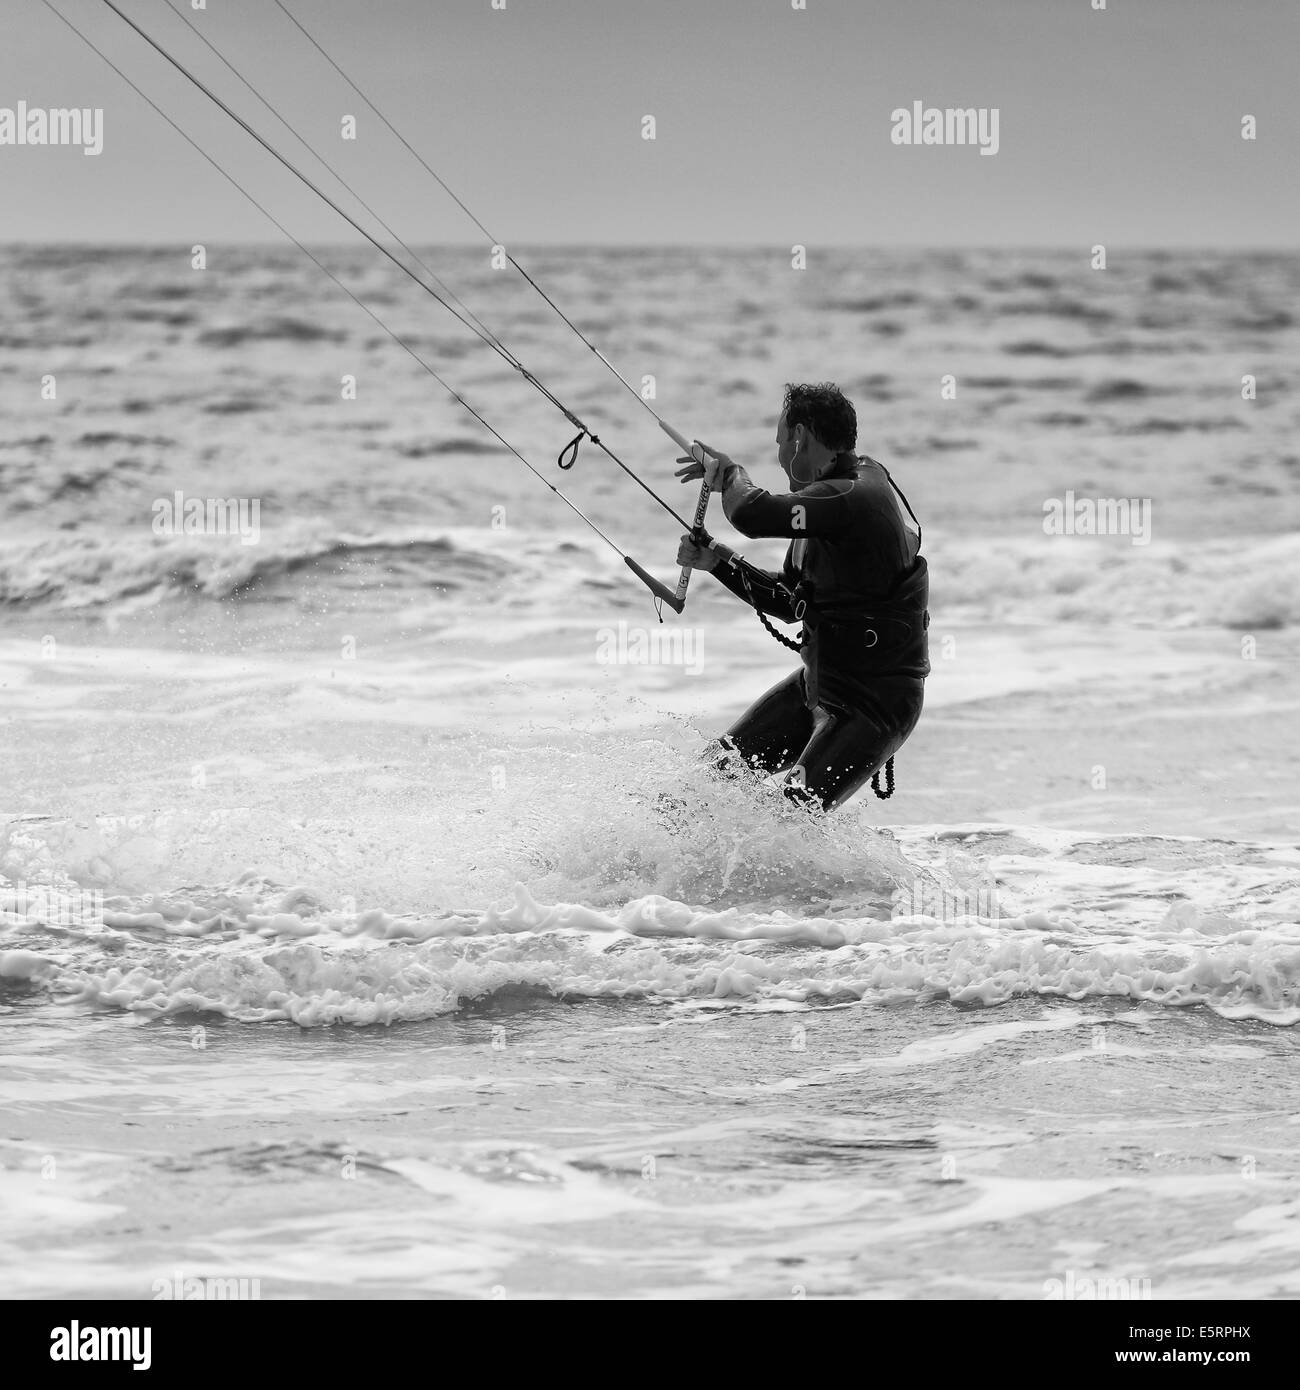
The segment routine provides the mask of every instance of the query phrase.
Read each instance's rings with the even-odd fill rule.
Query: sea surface
[[[858,404],[860,449],[887,464],[921,520],[932,576],[930,693],[887,802],[864,793],[829,818],[788,807],[770,785],[714,780],[699,752],[793,661],[716,582],[696,574],[685,614],[659,616],[618,555],[553,494],[557,486],[622,550],[671,583],[680,524],[589,443],[566,473],[555,462],[575,429],[510,366],[369,248],[319,248],[334,273],[535,465],[532,474],[292,246],[157,250],[68,247],[0,251],[0,1296],[152,1298],[189,1280],[236,1278],[273,1297],[992,1298],[1268,1298],[1300,1295],[1300,637],[1300,256],[1112,251],[1102,272],[1083,253],[830,251],[740,250],[545,248],[516,254],[632,384],[629,393],[520,279],[477,248],[420,248],[425,260],[537,376],[683,515],[695,499],[673,479],[675,449],[639,402],[778,485],[773,434],[786,381],[836,379]],[[1131,499],[1142,534],[1050,534],[1044,511],[1068,499]],[[177,495],[245,500],[245,535],[159,531]],[[739,539],[716,510],[710,527],[760,564],[779,560],[781,543]]]

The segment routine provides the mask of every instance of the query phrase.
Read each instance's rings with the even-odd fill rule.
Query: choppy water
[[[770,436],[785,380],[836,377],[859,403],[860,447],[887,462],[923,520],[933,577],[929,712],[899,761],[900,793],[817,820],[700,774],[697,749],[786,667],[786,657],[717,586],[698,576],[675,660],[608,662],[609,636],[652,629],[650,605],[613,556],[296,252],[224,252],[206,273],[163,253],[13,250],[4,258],[0,422],[3,780],[0,784],[0,1006],[5,1292],[142,1295],[172,1270],[262,1278],[263,1292],[1032,1296],[1069,1270],[1152,1280],[1154,1297],[1294,1294],[1294,1025],[1300,1017],[1300,745],[1296,735],[1298,259],[1146,254],[1099,274],[1063,255],[816,254],[807,273],[760,253],[546,251],[529,259],[538,276],[631,379],[654,375],[659,413],[775,480]],[[360,253],[334,253],[341,274],[624,547],[667,577],[677,528],[593,450],[562,476],[553,457],[572,432],[484,349]],[[471,252],[437,253],[440,274],[622,454],[671,488],[672,451],[633,400],[519,286]],[[1043,502],[1066,494],[1150,499],[1151,539],[1044,535]],[[152,506],[175,494],[258,499],[258,539],[154,534]],[[688,788],[689,813],[674,825],[653,811],[656,794]]]

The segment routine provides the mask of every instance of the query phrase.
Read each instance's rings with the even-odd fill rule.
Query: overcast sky
[[[809,0],[802,12],[785,0],[507,0],[503,12],[486,0],[285,0],[495,234],[516,245],[547,242],[990,245],[1294,246],[1300,221],[1300,138],[1295,95],[1300,16],[1298,0],[1109,0],[1103,12],[1082,0]],[[276,231],[37,0],[0,0],[0,107],[103,107],[104,151],[92,158],[77,149],[0,146],[0,238],[11,240],[210,241],[220,239],[276,240]],[[205,12],[175,3],[374,202],[408,241],[474,241],[475,231],[269,0],[208,0]],[[101,0],[52,0],[300,235],[348,241],[353,236],[114,16]],[[913,104],[999,109],[999,152],[989,158],[973,147],[906,147],[891,143],[891,111]],[[117,2],[287,150],[293,142],[160,0]],[[358,141],[339,138],[344,113],[360,117]],[[1240,139],[1244,114],[1258,118],[1258,140]],[[642,139],[643,116],[655,116],[657,139]]]

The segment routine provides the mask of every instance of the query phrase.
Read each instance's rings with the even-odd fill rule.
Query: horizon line
[[[1300,243],[1267,241],[1226,243],[1179,242],[1091,243],[1037,242],[970,243],[889,241],[865,242],[789,243],[815,246],[820,251],[904,250],[946,252],[1018,251],[1057,252],[1077,251],[1086,256],[1093,245],[1106,245],[1108,255],[1113,247],[1122,246],[1125,252],[1261,252],[1300,255]],[[251,249],[297,250],[286,238],[217,238],[201,244],[182,237],[144,240],[119,238],[92,239],[71,237],[42,240],[0,237],[0,249],[98,248],[151,250],[198,244],[233,246]],[[732,250],[784,252],[785,242],[744,240],[671,241],[581,241],[562,239],[521,240],[500,244],[540,249],[611,250]],[[485,241],[419,241],[408,239],[406,245],[482,252]],[[331,250],[364,250],[367,242],[303,238],[304,244]]]

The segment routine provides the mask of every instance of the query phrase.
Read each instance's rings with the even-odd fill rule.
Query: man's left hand
[[[683,483],[707,479],[711,492],[721,492],[724,487],[724,481],[727,471],[734,464],[729,456],[708,446],[697,440],[696,442],[704,452],[704,463],[689,457],[678,458],[677,462],[686,466],[677,470],[676,475]]]

